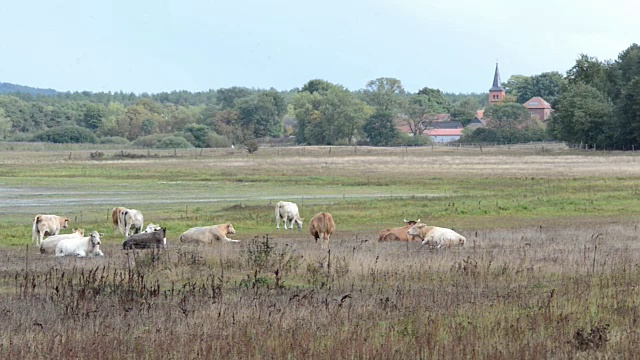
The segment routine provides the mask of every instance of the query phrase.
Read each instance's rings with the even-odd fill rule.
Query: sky
[[[6,2],[0,12],[0,82],[65,91],[156,93],[186,90],[193,92],[237,86],[260,89],[274,88],[283,91],[299,88],[311,79],[322,79],[355,90],[363,89],[368,81],[383,77],[398,78],[408,92],[428,87],[452,93],[483,93],[491,87],[497,61],[503,83],[512,75],[530,76],[552,71],[564,74],[582,53],[603,60],[615,60],[621,52],[640,40],[640,3],[635,0],[540,0],[536,2],[483,0],[329,0],[308,2],[297,0],[123,0],[101,1],[71,0],[24,0]]]

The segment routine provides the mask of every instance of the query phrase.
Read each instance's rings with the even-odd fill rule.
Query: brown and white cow
[[[38,247],[43,240],[45,235],[57,235],[62,228],[68,228],[69,218],[53,215],[46,215],[38,214],[34,219],[33,223],[32,232],[32,242],[35,242]]]
[[[120,213],[127,209],[124,207],[114,207],[111,212],[112,224],[113,224],[114,234],[118,234],[117,233],[119,229],[120,217]]]
[[[409,220],[403,219],[406,225],[402,227],[390,228],[384,229],[380,231],[378,240],[379,242],[388,241],[412,241],[417,239],[412,236],[411,237],[406,233],[411,227],[420,221],[420,218],[416,221]]]
[[[310,234],[314,237],[316,244],[320,237],[323,241],[322,246],[323,249],[328,247],[329,239],[333,233],[335,229],[335,224],[332,215],[328,213],[324,212],[320,212],[311,219],[309,223],[309,228]]]
[[[433,248],[448,248],[456,245],[462,247],[466,241],[465,237],[450,229],[432,226],[428,226],[422,223],[418,223],[410,228],[408,231],[408,235],[417,237],[422,241],[422,245],[427,245]]]
[[[235,234],[235,229],[231,223],[227,222],[228,223],[210,226],[189,228],[190,229],[182,233],[179,238],[180,242],[187,243],[205,243],[210,244],[216,241],[220,241],[222,240],[230,242],[239,242],[239,240],[233,240],[227,237],[228,234]]]
[[[127,237],[131,234],[135,234],[141,232],[143,228],[144,218],[142,214],[139,210],[133,209],[129,209],[125,208],[119,213],[118,222],[118,228],[123,235]]]

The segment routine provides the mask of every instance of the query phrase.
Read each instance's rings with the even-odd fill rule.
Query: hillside
[[[55,95],[58,91],[51,89],[43,89],[26,86],[0,82],[0,94],[13,93],[26,93],[34,95]]]

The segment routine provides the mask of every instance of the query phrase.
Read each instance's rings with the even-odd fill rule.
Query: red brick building
[[[550,104],[546,101],[540,97],[534,97],[523,104],[527,109],[532,117],[535,117],[542,121],[546,121],[550,117],[552,109]]]

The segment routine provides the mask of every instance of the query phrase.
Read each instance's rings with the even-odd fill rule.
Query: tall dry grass
[[[0,327],[0,357],[8,359],[45,358],[153,359],[204,358],[477,358],[489,359],[538,358],[633,358],[636,352],[639,297],[637,287],[640,276],[640,246],[637,242],[637,223],[600,223],[559,227],[537,227],[465,233],[469,241],[466,248],[432,252],[416,243],[373,243],[374,233],[350,234],[332,239],[330,252],[323,251],[309,239],[259,237],[241,244],[217,244],[211,247],[192,247],[173,244],[165,251],[132,253],[107,245],[105,258],[82,259],[35,256],[25,249],[0,249],[1,266]]]

